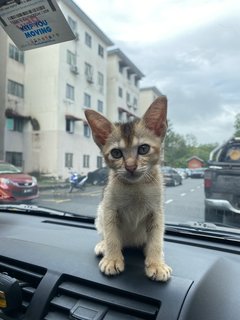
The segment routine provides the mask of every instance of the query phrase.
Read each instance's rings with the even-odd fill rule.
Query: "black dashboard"
[[[154,282],[145,277],[144,270],[144,259],[141,251],[135,250],[126,250],[124,254],[126,263],[125,271],[117,277],[108,277],[100,273],[98,266],[99,259],[94,255],[94,247],[99,237],[92,223],[79,222],[74,218],[53,217],[14,213],[8,213],[0,212],[0,272],[17,279],[22,283],[22,302],[18,310],[8,313],[0,311],[0,319],[47,320],[102,320],[173,320],[178,319],[203,320],[238,320],[240,313],[240,248],[236,241],[220,241],[166,232],[165,241],[165,255],[166,261],[173,269],[173,277],[166,283]]]

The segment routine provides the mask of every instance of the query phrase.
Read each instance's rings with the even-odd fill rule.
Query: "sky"
[[[142,71],[145,76],[141,82],[139,87],[155,86],[168,97],[168,118],[175,132],[185,136],[190,134],[195,136],[198,143],[222,143],[233,135],[236,114],[240,112],[240,0],[150,0],[146,1],[128,0],[74,0],[80,7],[114,43],[116,47],[120,48],[137,67]]]

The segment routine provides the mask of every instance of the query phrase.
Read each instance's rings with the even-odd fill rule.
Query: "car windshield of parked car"
[[[12,165],[8,163],[1,163],[0,161],[0,174],[15,173],[21,173],[21,169],[18,168],[13,165]]]
[[[51,41],[59,36],[57,32],[53,34],[44,26],[38,29],[33,23],[31,31],[26,29],[28,19],[36,18],[36,12],[30,17],[17,16],[11,21],[19,26],[28,44],[37,45],[34,49],[21,51],[13,40],[8,36],[0,18],[0,206],[26,204],[94,218],[108,180],[109,171],[103,155],[94,141],[94,137],[85,115],[85,109],[94,110],[114,122],[127,122],[141,117],[156,98],[165,94],[168,100],[167,122],[168,127],[162,143],[159,171],[162,175],[163,191],[163,204],[166,223],[208,222],[210,226],[229,226],[233,230],[240,227],[240,61],[239,20],[240,0],[181,1],[115,1],[59,0],[58,4],[74,35],[74,40],[38,47],[39,41]]]

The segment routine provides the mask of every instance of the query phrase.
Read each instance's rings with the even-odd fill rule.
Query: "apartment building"
[[[139,107],[139,97],[140,93],[139,82],[144,76],[143,74],[125,54],[118,48],[109,48],[107,54],[108,52],[107,69],[107,86],[108,90],[107,97],[107,115],[111,120],[116,122],[118,121],[123,122],[132,119],[141,115]]]
[[[107,115],[107,48],[114,44],[72,0],[60,0],[59,4],[69,24],[76,35],[76,40],[24,52],[20,52],[4,32],[0,29],[0,71],[0,157],[22,168],[29,173],[34,171],[55,176],[68,177],[69,167],[83,174],[102,166],[102,156],[92,139],[90,129],[85,120],[84,113],[84,108],[91,108]]]
[[[162,95],[162,94],[158,89],[156,86],[147,86],[149,87],[144,87],[140,88],[140,97],[139,101],[140,101],[139,105],[140,113],[143,114],[144,114],[147,109],[156,98]]]

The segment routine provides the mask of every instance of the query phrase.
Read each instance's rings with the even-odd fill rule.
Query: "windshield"
[[[94,217],[108,181],[109,170],[97,145],[84,113],[86,109],[95,110],[113,122],[125,122],[141,117],[156,98],[165,95],[168,99],[168,126],[162,148],[159,171],[163,173],[163,203],[166,223],[181,223],[189,221],[209,222],[237,229],[240,225],[240,70],[239,18],[240,2],[235,0],[183,1],[114,1],[60,0],[59,5],[75,36],[74,40],[21,52],[0,26],[0,160],[5,161],[0,164],[0,204],[33,204],[41,207]],[[21,171],[16,168],[22,168],[24,173],[17,181],[15,175]]]
[[[0,174],[11,173],[19,173],[22,171],[13,165],[6,163],[0,162]]]

